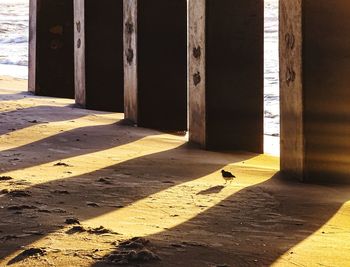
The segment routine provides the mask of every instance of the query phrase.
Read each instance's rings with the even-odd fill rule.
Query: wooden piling
[[[225,0],[221,1],[213,0],[189,0],[189,44],[188,48],[189,62],[188,76],[189,96],[189,123],[190,141],[199,144],[203,147],[211,149],[242,150],[263,153],[263,0],[245,0],[237,1]]]
[[[90,109],[124,112],[124,93],[123,70],[123,4],[122,0],[102,0],[94,1],[74,0],[75,31],[75,89],[76,103],[81,106]]]
[[[74,50],[73,46],[74,42],[73,35],[73,0],[30,0],[29,47],[29,72],[28,76],[29,90],[37,95],[72,98],[74,97]]]
[[[134,122],[139,126],[167,130],[187,130],[187,70],[186,65],[187,13],[186,0],[149,0],[145,1],[129,0],[124,0],[124,68],[125,90],[125,118]]]
[[[287,0],[280,2],[280,67],[281,97],[281,170],[288,175],[304,181],[325,181],[329,182],[342,181],[350,182],[350,107],[349,75],[350,65],[350,25],[348,21],[350,13],[350,3],[346,0],[338,0],[331,3],[325,0],[318,1],[304,0]]]

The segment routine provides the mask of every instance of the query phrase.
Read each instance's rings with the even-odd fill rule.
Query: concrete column
[[[189,121],[190,141],[199,144],[205,148],[213,149],[242,150],[263,153],[263,0],[242,0],[238,1],[226,0],[189,0],[189,42],[188,51],[189,63],[188,76],[189,96]]]
[[[30,0],[30,4],[29,63],[29,91],[39,95],[72,98],[74,97],[74,50],[73,46],[74,42],[73,35],[73,0]]]
[[[125,118],[135,123],[139,126],[167,130],[187,130],[187,70],[186,66],[187,60],[186,52],[187,48],[186,42],[187,36],[187,5],[186,0],[148,0],[144,1],[130,0],[124,0],[124,69],[125,91]]]
[[[74,0],[75,40],[75,89],[76,103],[81,106],[87,108],[92,109],[123,112],[124,108],[123,56],[123,0]]]
[[[350,92],[349,88],[350,80],[350,2],[346,0],[339,0],[330,2],[326,0],[315,1],[309,0],[287,0],[280,2],[280,68],[281,94],[281,168],[283,172],[305,181],[350,181]]]

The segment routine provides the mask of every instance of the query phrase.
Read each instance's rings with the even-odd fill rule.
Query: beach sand
[[[279,159],[273,156],[244,153],[227,153],[203,151],[187,145],[185,136],[168,134],[152,130],[123,125],[122,114],[91,111],[75,108],[72,100],[33,96],[25,92],[26,81],[7,78],[0,78],[0,93],[0,266],[110,266],[111,262],[131,266],[270,266],[349,266],[350,244],[350,186],[303,184],[282,179],[278,173]],[[220,174],[222,169],[232,172],[237,177],[226,183]]]
[[[19,91],[26,91],[28,87],[28,80],[21,79],[8,76],[0,76],[0,89],[5,89]]]

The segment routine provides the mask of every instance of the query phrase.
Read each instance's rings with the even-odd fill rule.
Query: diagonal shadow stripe
[[[45,206],[62,209],[67,212],[63,214],[41,214],[38,210],[26,211],[18,217],[16,222],[11,225],[11,233],[19,233],[26,229],[33,229],[39,224],[43,224],[43,228],[47,229],[47,234],[61,230],[64,219],[68,214],[73,214],[83,220],[94,218],[117,210],[114,203],[122,203],[123,206],[127,206],[143,198],[179,184],[197,179],[211,173],[219,171],[221,167],[233,162],[248,159],[252,155],[242,155],[238,157],[229,156],[219,160],[215,159],[215,153],[207,153],[208,161],[197,165],[196,157],[200,156],[202,151],[190,149],[185,145],[176,148],[128,160],[122,163],[79,176],[54,181],[25,188],[31,197],[23,199],[18,199],[14,202],[8,197],[2,197],[1,205],[5,207],[15,204],[20,205],[24,204],[36,206],[40,203]],[[0,257],[4,257],[13,253],[17,250],[19,244],[24,245],[35,242],[35,236],[25,239],[8,241],[0,250]],[[16,215],[7,209],[1,209],[0,216],[5,222],[13,219]],[[52,193],[57,189],[69,192],[64,198],[65,203],[59,204],[61,200]],[[101,177],[111,177],[112,185],[101,185],[96,181]],[[90,201],[99,204],[99,208],[93,209],[86,204]],[[177,147],[179,143],[168,142],[168,146]],[[182,159],[185,155],[189,162],[184,165]],[[30,221],[26,220],[26,216],[34,216]],[[171,173],[176,171],[177,175],[169,177]]]
[[[278,173],[265,181],[242,189],[226,197],[212,207],[192,218],[169,229],[162,229],[153,234],[140,235],[151,240],[156,250],[162,257],[162,262],[153,262],[151,266],[210,266],[210,263],[214,266],[225,263],[229,266],[270,266],[277,262],[283,265],[295,265],[290,258],[295,247],[311,238],[322,240],[325,233],[319,230],[330,222],[350,198],[350,188],[327,186],[307,185],[283,180]],[[303,257],[298,259],[300,263],[311,263],[313,259],[309,257],[307,252],[310,246],[306,246]],[[346,252],[336,253],[339,248],[330,246],[327,250],[330,256],[334,253],[346,260]],[[99,261],[91,266],[96,267],[107,266],[105,261]],[[348,237],[343,236],[342,244],[350,241]],[[328,196],[337,193],[337,197],[331,201]],[[339,226],[345,231],[347,223]],[[183,249],[179,250],[174,248],[173,243]],[[185,242],[198,245],[187,246]],[[110,255],[121,250],[118,249]]]

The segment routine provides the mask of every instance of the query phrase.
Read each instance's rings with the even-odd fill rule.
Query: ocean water
[[[27,79],[28,71],[28,24],[29,12],[28,8],[29,0],[0,0],[0,75],[5,75]],[[265,87],[265,135],[279,136],[279,104],[278,53],[278,0],[265,0],[265,77],[264,81]]]
[[[27,78],[28,52],[28,18],[29,20],[28,0],[0,0],[0,75],[6,75],[21,78]]]
[[[266,135],[279,136],[280,129],[279,120],[280,122],[279,111],[279,64],[278,24],[278,0],[265,0],[265,29],[264,56],[265,60],[264,65],[264,94],[265,112],[264,131]]]

